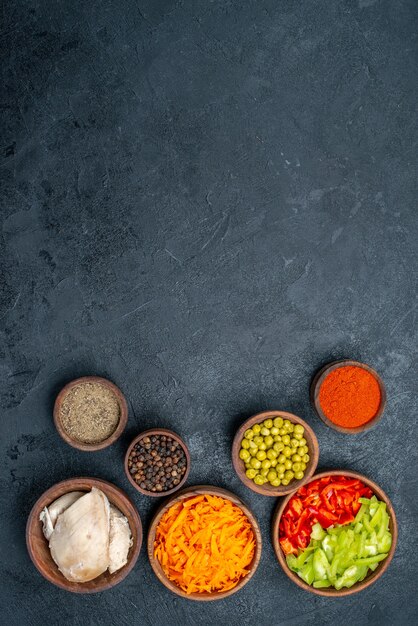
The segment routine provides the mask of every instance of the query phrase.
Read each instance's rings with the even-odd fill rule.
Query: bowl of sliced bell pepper
[[[285,498],[277,505],[272,524],[272,542],[278,560],[286,575],[301,588],[318,595],[334,597],[344,596],[359,592],[374,583],[386,571],[395,552],[398,532],[395,512],[387,495],[375,482],[356,472],[343,470],[334,470],[313,475],[313,479]]]

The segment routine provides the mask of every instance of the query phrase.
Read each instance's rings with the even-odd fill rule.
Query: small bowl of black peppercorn
[[[153,497],[166,496],[181,488],[187,479],[190,469],[190,453],[185,443],[177,434],[170,430],[161,428],[148,430],[139,434],[131,443],[125,455],[125,471],[129,481],[140,493]]]

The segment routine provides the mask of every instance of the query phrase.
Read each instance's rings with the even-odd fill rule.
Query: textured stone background
[[[3,11],[3,122],[1,167],[3,253],[1,289],[1,558],[2,624],[133,625],[255,625],[380,624],[412,624],[417,614],[417,456],[416,417],[417,297],[416,122],[417,0],[239,0],[106,0],[100,1],[6,0]],[[232,488],[250,504],[261,522],[264,541],[263,559],[254,580],[232,599],[204,606],[174,597],[154,578],[143,549],[135,571],[117,589],[82,598],[56,589],[41,578],[27,556],[23,534],[28,511],[42,492],[61,478],[85,474],[112,480],[132,495],[147,528],[156,503],[135,493],[123,475],[122,458],[128,442],[138,431],[156,424],[177,429],[190,445],[193,463],[189,484],[207,482]],[[236,478],[230,462],[231,437],[239,423],[253,412],[269,408],[288,409],[306,418],[318,434],[321,466],[353,468],[375,479],[391,496],[401,525],[398,550],[386,577],[360,595],[334,601],[306,594],[287,579],[275,561],[269,538],[269,524],[275,501],[249,492]],[[339,357],[358,358],[377,368],[387,384],[388,408],[376,430],[352,438],[330,431],[313,415],[308,396],[309,381],[319,365]],[[78,452],[60,440],[52,424],[54,395],[70,378],[87,374],[104,375],[118,383],[130,402],[128,431],[114,447],[94,454]]]

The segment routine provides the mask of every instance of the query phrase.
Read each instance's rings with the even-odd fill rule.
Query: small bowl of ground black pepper
[[[133,440],[128,449],[125,458],[125,470],[130,483],[142,494],[154,497],[165,496],[170,494],[181,488],[187,479],[190,469],[190,454],[184,441],[173,431],[166,429],[151,429],[141,433]]]
[[[67,384],[58,395],[55,402],[53,415],[56,428],[63,439],[72,446],[83,451],[94,451],[102,449],[114,443],[122,433],[127,423],[128,411],[126,400],[119,388],[107,379],[94,376],[89,376],[76,379]]]

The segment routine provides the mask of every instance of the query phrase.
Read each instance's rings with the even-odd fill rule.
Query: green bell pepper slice
[[[327,588],[331,586],[332,586],[331,582],[325,579],[325,580],[314,581],[313,583],[313,587],[316,588]]]
[[[384,554],[378,554],[374,556],[366,557],[367,558],[358,559],[353,563],[356,565],[368,565],[368,566],[382,561],[389,555],[386,553]]]

